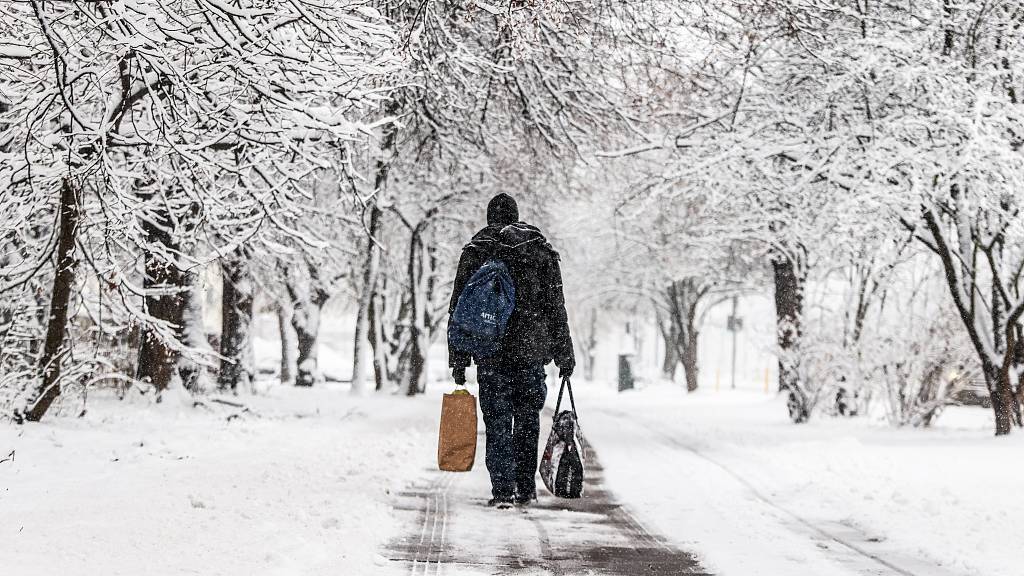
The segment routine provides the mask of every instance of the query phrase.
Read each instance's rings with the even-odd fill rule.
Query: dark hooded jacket
[[[514,310],[510,318],[497,360],[506,365],[517,366],[554,361],[559,368],[573,368],[576,362],[567,319],[558,254],[545,239],[537,227],[521,222],[504,226],[491,224],[479,231],[463,249],[456,276],[448,315],[453,313],[463,288],[475,272],[491,257],[502,260],[508,267],[516,288]],[[470,364],[469,354],[453,350],[449,345],[449,363],[451,367],[464,367]]]

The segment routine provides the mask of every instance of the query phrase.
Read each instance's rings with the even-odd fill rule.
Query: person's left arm
[[[449,309],[449,323],[451,320],[451,316],[454,312],[463,289],[470,278],[480,266],[479,259],[474,250],[468,247],[462,252],[456,274]],[[458,383],[463,383],[465,368],[471,364],[473,358],[467,353],[456,350],[449,344],[449,367],[454,369],[453,375]]]

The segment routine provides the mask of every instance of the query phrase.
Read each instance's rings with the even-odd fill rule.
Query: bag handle
[[[574,417],[578,420],[578,417],[575,405],[570,379],[569,377],[563,377],[554,413],[554,418],[557,419],[559,413],[564,391],[568,388],[570,403]]]

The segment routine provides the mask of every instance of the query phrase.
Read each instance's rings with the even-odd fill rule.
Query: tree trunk
[[[205,330],[203,315],[202,275],[198,273],[186,273],[184,279],[189,288],[181,293],[182,302],[182,313],[181,342],[186,348],[198,351],[202,354],[211,355],[211,348]],[[192,358],[180,357],[178,365],[178,372],[185,389],[194,394],[202,392],[209,388],[208,371],[204,365]]]
[[[171,230],[175,224],[163,204],[154,203],[152,211],[141,221],[147,244],[143,251],[145,272],[143,283],[145,293],[144,302],[145,309],[150,316],[165,323],[171,334],[161,334],[148,323],[143,324],[136,376],[138,380],[149,382],[159,393],[169,388],[178,374],[179,351],[168,342],[172,338],[180,339],[183,333],[186,293],[189,287],[188,275],[178,265],[173,255],[180,254],[180,246]],[[153,250],[157,246],[161,247],[159,252]]]
[[[221,362],[217,388],[236,392],[239,388],[252,391],[255,377],[254,355],[252,340],[252,330],[254,287],[251,265],[251,252],[245,248],[240,248],[221,261],[222,281],[222,327],[220,343]]]
[[[328,299],[328,294],[320,285],[317,270],[307,263],[306,275],[301,279],[289,278],[285,283],[292,301],[292,325],[296,333],[297,351],[297,361],[295,386],[308,387],[313,386],[320,378],[318,367],[318,340],[321,312]]]
[[[1015,351],[1012,357],[1012,361],[1018,368],[1024,365],[1024,327],[1018,325],[1012,328],[1015,335],[1013,348]],[[1017,420],[1019,426],[1024,424],[1024,414],[1021,412],[1024,405],[1024,370],[1017,369],[1018,373],[1015,396]]]
[[[292,324],[292,318],[293,312],[290,306],[282,302],[277,308],[277,312],[280,337],[281,353],[280,376],[280,382],[285,385],[292,384],[295,378],[296,356],[297,351],[296,334]]]
[[[779,390],[787,392],[790,416],[794,423],[806,422],[810,416],[808,401],[799,372],[799,341],[801,334],[801,323],[803,304],[803,278],[793,261],[787,256],[777,254],[772,260],[774,276],[777,323],[777,342],[779,350]]]
[[[410,345],[407,388],[406,391],[407,396],[413,396],[425,392],[425,374],[426,359],[421,346],[421,331],[414,327],[411,336]]]
[[[1018,351],[1017,332],[1015,324],[1017,318],[1010,318],[1011,323],[1005,330],[1005,351],[1002,366],[997,367],[983,362],[983,368],[994,414],[996,428],[995,432],[996,436],[1006,435],[1010,434],[1014,426],[1021,426],[1021,410],[1018,396],[1014,391],[1014,384],[1013,379]],[[1024,378],[1023,374],[1018,378]]]
[[[679,347],[679,331],[675,323],[670,320],[666,322],[659,321],[659,328],[664,341],[665,352],[663,360],[662,371],[663,377],[673,382],[680,362]]]
[[[698,345],[699,333],[692,325],[686,332],[686,337],[678,339],[679,346],[678,355],[683,365],[687,388],[687,392],[695,392],[698,388]]]
[[[352,392],[356,394],[362,393],[364,387],[365,371],[363,360],[370,309],[376,289],[380,257],[379,236],[383,215],[381,208],[384,203],[384,198],[390,165],[391,156],[394,152],[397,136],[397,126],[392,121],[384,127],[381,148],[381,157],[376,164],[373,202],[370,207],[370,220],[367,239],[366,256],[363,266],[363,278],[354,336]],[[396,101],[390,99],[385,106],[385,116],[393,116],[401,107]]]
[[[675,340],[676,355],[683,366],[688,392],[695,392],[699,387],[698,370],[698,358],[699,324],[698,309],[711,288],[698,279],[690,277],[675,281],[667,288],[667,297],[669,306],[670,334]]]
[[[297,304],[292,319],[292,323],[296,333],[297,349],[297,364],[295,386],[308,387],[313,386],[319,378],[318,371],[318,334],[320,318],[320,308],[308,304],[301,305]]]
[[[583,366],[584,379],[588,381],[593,381],[594,377],[594,369],[596,358],[597,338],[596,334],[597,328],[597,312],[596,308],[590,308],[588,315],[587,329],[584,333],[581,342],[582,346],[581,355]]]
[[[995,435],[1000,436],[1010,434],[1013,426],[1012,408],[1014,401],[1011,394],[1007,395],[1007,389],[1004,384],[1002,371],[998,367],[983,361],[982,371],[985,378],[995,419]]]
[[[437,304],[438,268],[438,260],[436,252],[436,241],[430,240],[423,247],[423,265],[424,271],[421,280],[424,292],[423,300],[421,344],[423,352],[423,378],[421,392],[425,392],[429,380],[431,361],[430,348],[438,334],[438,325],[441,314]],[[447,308],[444,308],[446,314]]]
[[[368,340],[367,334],[371,307],[376,289],[380,255],[380,250],[377,244],[377,238],[382,218],[382,213],[375,203],[371,208],[369,235],[367,239],[366,256],[363,266],[363,284],[358,307],[354,337],[352,387],[353,393],[361,393],[364,385],[365,369],[363,360],[365,345]]]
[[[424,252],[421,238],[422,224],[414,228],[410,244],[408,267],[410,298],[410,342],[407,389],[406,394],[411,397],[425,391],[426,369],[426,352],[429,347],[427,321],[427,295],[424,281],[426,276],[424,272]]]
[[[375,391],[383,391],[387,376],[387,368],[383,337],[384,331],[383,320],[386,302],[383,290],[379,290],[372,298],[368,314],[368,339],[371,346],[375,384]]]
[[[23,418],[29,421],[39,421],[60,394],[61,363],[63,355],[63,344],[67,329],[70,299],[74,285],[77,262],[74,256],[75,243],[80,215],[80,208],[77,196],[70,180],[65,179],[62,184],[60,198],[60,219],[57,250],[57,263],[50,303],[47,329],[43,352],[40,361],[41,381],[37,389],[34,401],[28,405]],[[22,415],[15,414],[15,421],[22,422]]]

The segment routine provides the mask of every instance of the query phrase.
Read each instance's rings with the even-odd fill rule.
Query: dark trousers
[[[523,367],[511,367],[486,362],[478,367],[478,379],[480,386],[480,403],[486,430],[486,465],[492,482],[492,494],[495,498],[532,497],[536,494],[535,475],[538,463],[538,446],[540,423],[540,412],[544,405],[547,392],[545,371],[540,363]]]

